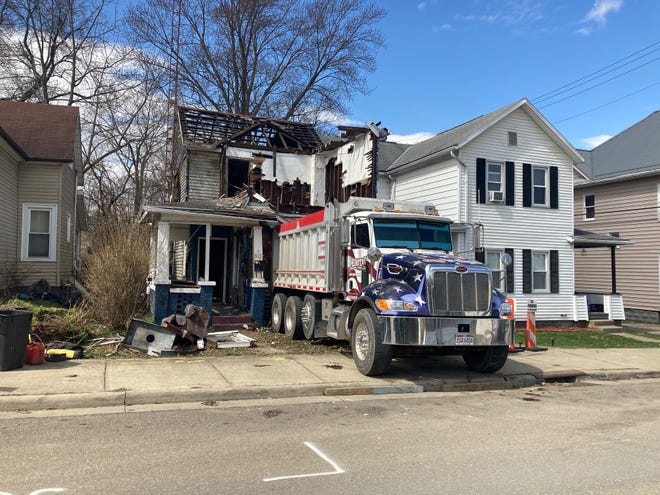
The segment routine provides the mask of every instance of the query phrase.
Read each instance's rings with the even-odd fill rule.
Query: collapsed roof
[[[207,110],[184,106],[179,106],[178,111],[179,128],[183,139],[188,142],[219,147],[227,145],[242,147],[246,147],[297,153],[312,153],[322,147],[322,142],[313,125],[311,124]]]

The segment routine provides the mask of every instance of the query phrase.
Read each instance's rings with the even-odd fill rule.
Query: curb
[[[461,392],[518,389],[549,383],[563,382],[574,383],[578,381],[594,380],[609,381],[660,378],[660,371],[612,371],[587,373],[580,370],[562,370],[532,374],[502,375],[492,375],[454,379],[424,379],[414,382],[404,382],[387,385],[369,386],[359,382],[332,385],[326,384],[319,384],[261,387],[226,388],[198,388],[171,390],[121,391],[36,395],[12,395],[0,396],[0,412],[8,412],[55,409],[69,409],[160,404],[170,404],[191,402],[208,403],[238,400],[244,400],[325,396],[333,397],[368,395],[402,394],[432,392]]]
[[[29,410],[72,409],[96,407],[101,407],[124,406],[125,402],[125,392],[92,392],[90,393],[56,394],[42,395],[28,395],[6,396],[0,397],[0,412],[7,412]]]

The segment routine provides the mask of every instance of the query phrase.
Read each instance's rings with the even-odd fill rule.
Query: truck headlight
[[[376,299],[375,303],[378,308],[382,311],[397,311],[418,312],[418,306],[413,302],[400,300],[384,299]]]

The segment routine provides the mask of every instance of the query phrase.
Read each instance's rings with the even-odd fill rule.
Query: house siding
[[[76,184],[75,171],[72,164],[65,164],[60,167],[61,177],[61,196],[60,207],[58,213],[59,217],[58,224],[58,257],[60,276],[60,283],[73,282],[74,274],[74,265],[73,261],[74,251],[74,245],[76,237],[75,228],[75,214]]]
[[[622,246],[616,250],[616,291],[622,295],[626,310],[635,309],[658,312],[660,308],[660,229],[658,191],[660,176],[630,180],[599,185],[589,185],[575,190],[575,224],[577,228],[599,233],[617,233],[624,239],[632,240],[635,244]],[[610,293],[611,289],[611,275],[610,252],[608,248],[576,250],[576,291],[583,292]],[[595,219],[588,221],[584,221],[583,200],[585,194],[595,194]]]
[[[187,192],[187,199],[192,201],[197,200],[208,200],[217,198],[226,195],[226,191],[221,191],[221,165],[220,167],[221,154],[216,152],[190,151],[188,158],[189,169],[187,180],[188,189]]]
[[[3,177],[0,181],[0,216],[0,288],[11,282],[11,278],[16,275],[18,255],[18,220],[17,195],[18,173],[17,161],[12,152],[4,148],[4,142],[0,141],[0,173]]]
[[[57,164],[46,164],[20,163],[18,177],[18,218],[17,231],[20,236],[22,227],[22,205],[26,203],[57,205],[58,209],[57,233],[58,237],[62,235],[61,220],[62,213],[61,202],[61,166]],[[29,285],[40,279],[44,278],[52,285],[57,286],[61,284],[59,261],[32,261],[26,262],[18,260],[18,270],[21,284]],[[58,240],[57,245],[57,254],[58,260],[62,253],[59,250],[60,244]],[[20,247],[21,240],[19,236],[18,243]]]
[[[457,197],[458,177],[457,164],[453,159],[441,163],[431,164],[396,176],[393,186],[395,199],[405,201],[431,202],[438,210],[440,215],[453,219],[457,219]]]
[[[573,233],[573,162],[523,109],[518,109],[482,133],[461,150],[461,157],[468,167],[468,190],[463,193],[467,198],[468,217],[471,222],[480,221],[484,226],[484,246],[489,249],[513,249],[514,292],[510,295],[516,299],[516,319],[525,319],[528,301],[533,300],[537,303],[537,320],[574,320],[574,255],[572,245],[567,240]],[[476,158],[514,162],[515,185],[514,206],[499,204],[478,204],[476,196]],[[523,258],[522,251],[526,249],[549,252],[554,250],[558,251],[559,279],[559,290],[557,294],[523,292]],[[558,208],[523,207],[523,163],[541,166],[558,167]],[[508,131],[518,132],[518,146],[508,146]]]

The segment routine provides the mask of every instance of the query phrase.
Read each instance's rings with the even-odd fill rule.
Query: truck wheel
[[[304,337],[311,340],[314,336],[314,330],[318,317],[318,300],[312,294],[307,294],[304,298],[301,311],[301,320]]]
[[[359,371],[363,374],[369,376],[373,376],[383,374],[391,368],[392,350],[391,346],[382,343],[382,335],[378,328],[378,323],[376,315],[372,309],[364,308],[358,312],[353,323],[351,334],[351,344],[354,361]]]
[[[283,331],[284,309],[286,301],[286,295],[279,293],[274,295],[271,306],[271,323],[273,332],[280,333]]]
[[[301,318],[302,299],[297,296],[289,296],[286,301],[284,312],[284,334],[292,340],[298,340],[303,338]]]
[[[474,350],[463,352],[463,358],[468,367],[472,370],[482,373],[494,373],[502,368],[506,362],[508,355],[508,346],[494,346],[484,349],[486,350]]]

